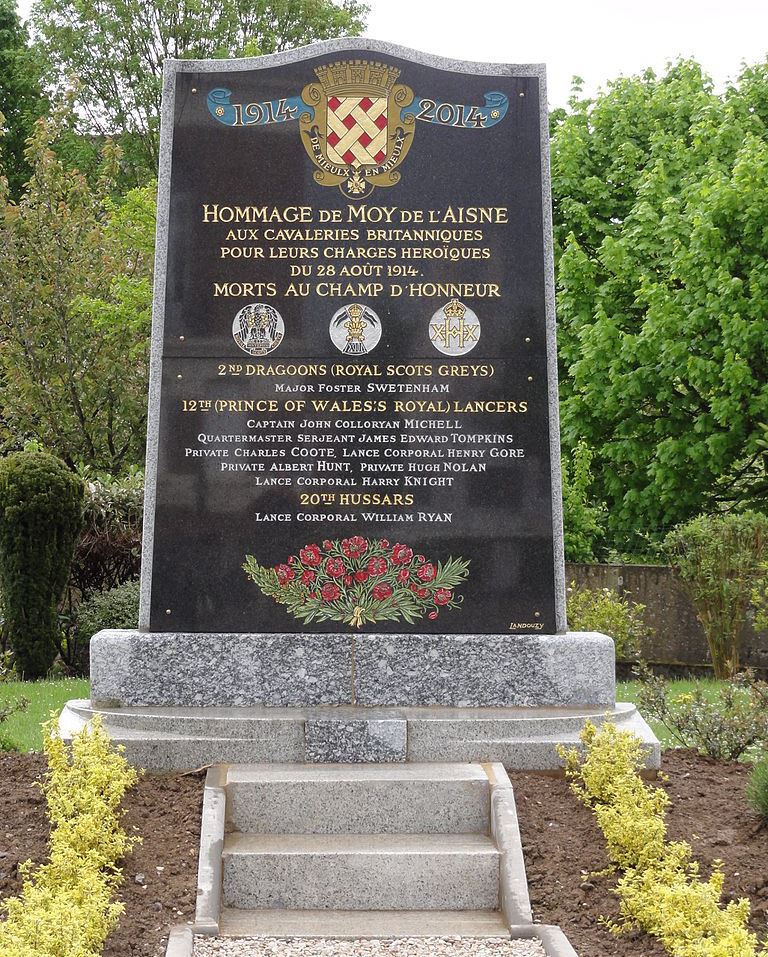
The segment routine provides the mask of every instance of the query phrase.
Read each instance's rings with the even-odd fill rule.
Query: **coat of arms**
[[[304,146],[317,168],[313,178],[321,185],[339,185],[343,193],[353,198],[361,198],[370,193],[375,186],[392,186],[401,180],[397,168],[405,157],[411,145],[415,120],[412,114],[401,115],[401,110],[412,103],[415,94],[408,86],[396,84],[401,70],[385,64],[356,60],[339,62],[319,67],[315,71],[320,83],[309,84],[302,92],[303,101],[314,106],[314,116],[305,113],[300,120]]]
[[[363,199],[377,187],[395,186],[401,179],[400,166],[412,145],[417,120],[455,129],[486,129],[502,122],[510,104],[505,94],[495,91],[484,94],[484,106],[454,103],[414,95],[413,89],[398,82],[401,70],[392,64],[355,59],[322,64],[315,69],[317,80],[304,87],[301,96],[290,96],[275,100],[231,103],[231,90],[219,88],[210,91],[207,98],[209,113],[220,123],[230,126],[259,126],[298,120],[304,147],[315,166],[314,179],[321,186],[337,186],[350,199]]]

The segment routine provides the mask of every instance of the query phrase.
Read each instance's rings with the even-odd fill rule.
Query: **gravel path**
[[[194,953],[195,957],[546,957],[539,941],[448,937],[348,940],[324,938],[224,938],[196,937]]]

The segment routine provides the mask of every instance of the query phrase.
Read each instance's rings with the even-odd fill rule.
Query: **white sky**
[[[609,79],[638,72],[649,65],[661,71],[667,61],[682,55],[697,58],[719,85],[738,74],[742,62],[757,62],[768,57],[768,0],[631,0],[527,0],[526,4],[511,0],[369,0],[371,11],[366,35],[424,51],[461,59],[514,63],[545,62],[548,68],[550,104],[565,105],[573,74],[584,77],[586,93],[593,93]],[[26,18],[32,0],[19,0],[20,14]]]
[[[367,35],[449,57],[510,63],[543,62],[547,64],[550,105],[564,105],[569,95],[571,76],[580,75],[585,81],[585,92],[592,93],[616,76],[635,74],[649,66],[662,71],[666,62],[681,55],[696,58],[719,85],[738,74],[742,62],[755,63],[768,57],[768,0],[735,0],[716,2],[709,0],[553,0],[453,0],[369,0],[371,8]]]

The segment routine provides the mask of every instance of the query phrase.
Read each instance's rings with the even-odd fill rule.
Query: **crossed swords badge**
[[[402,177],[398,169],[412,145],[417,120],[461,129],[487,129],[504,120],[509,106],[506,94],[494,91],[484,94],[484,106],[452,103],[416,96],[411,88],[398,82],[401,70],[389,64],[362,60],[347,60],[319,66],[314,70],[318,80],[305,86],[300,95],[260,102],[231,103],[232,91],[220,87],[210,91],[207,98],[208,111],[215,120],[232,127],[259,126],[298,120],[304,148],[315,166],[314,179],[320,186],[337,186],[348,199],[363,199],[376,188],[396,185]]]

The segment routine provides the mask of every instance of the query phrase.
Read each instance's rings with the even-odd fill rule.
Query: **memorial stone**
[[[357,747],[390,760],[412,759],[411,740],[440,759],[442,734],[461,740],[459,709],[568,707],[600,713],[614,706],[613,644],[605,635],[566,635],[546,93],[544,67],[472,64],[434,58],[369,40],[338,40],[275,56],[231,61],[169,61],[165,72],[140,622],[137,632],[102,632],[92,643],[93,705],[291,709],[347,706],[345,713],[280,712],[280,721],[305,720],[310,755],[348,754]],[[491,722],[513,719],[501,711],[482,715]],[[499,740],[499,726],[486,726],[489,739]]]

